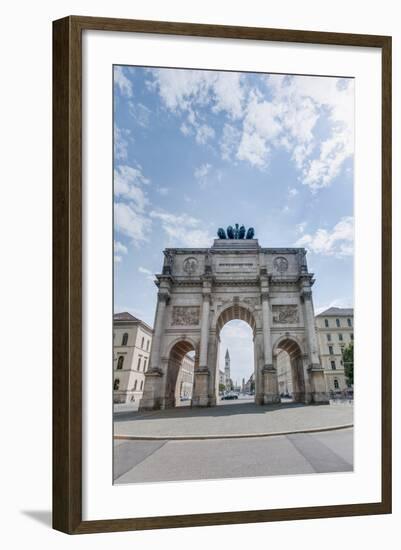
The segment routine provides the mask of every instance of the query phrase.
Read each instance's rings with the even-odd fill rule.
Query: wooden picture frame
[[[72,534],[277,521],[391,513],[391,37],[381,36],[244,27],[71,16],[53,22],[53,292],[53,528]],[[96,30],[249,40],[275,41],[305,44],[355,46],[362,48],[376,48],[381,50],[382,68],[382,352],[382,494],[380,501],[368,503],[199,514],[82,521],[82,223],[82,86],[82,34],[83,30]]]

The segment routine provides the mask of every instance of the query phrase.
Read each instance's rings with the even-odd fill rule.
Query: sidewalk
[[[290,403],[278,405],[258,406],[253,403],[244,403],[206,408],[182,408],[159,411],[126,413],[115,415],[114,420],[114,437],[133,439],[192,439],[242,437],[252,437],[334,429],[342,427],[349,427],[353,425],[353,407],[349,405],[307,405]]]

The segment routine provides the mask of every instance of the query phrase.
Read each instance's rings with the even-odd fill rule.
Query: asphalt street
[[[279,433],[315,429],[326,429],[332,427],[350,427],[353,423],[353,407],[349,405],[315,405],[309,406],[298,403],[283,403],[275,405],[258,406],[251,400],[224,401],[218,406],[207,408],[198,408],[184,407],[155,411],[138,412],[132,411],[122,411],[114,414],[114,436],[120,436],[170,438],[174,437],[240,435],[246,434],[263,435],[267,433]]]
[[[283,436],[257,437],[249,439],[238,438],[228,439],[173,441],[166,440],[152,441],[119,439],[114,441],[114,478],[116,484],[164,481],[178,481],[200,479],[213,479],[337,472],[353,471],[353,428],[334,431],[290,434]]]

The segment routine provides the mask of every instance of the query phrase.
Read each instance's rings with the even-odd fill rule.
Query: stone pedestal
[[[312,368],[310,370],[310,375],[312,390],[312,402],[322,404],[329,404],[329,397],[326,390],[326,383],[324,375],[324,371],[320,365],[312,365]]]
[[[161,369],[157,369],[155,368],[145,373],[145,379],[144,390],[142,398],[139,404],[139,410],[156,410],[161,409],[165,407],[164,399],[161,398],[162,393],[161,389],[162,381],[163,374]]]
[[[263,404],[280,403],[280,398],[278,390],[278,383],[277,372],[273,365],[265,365],[262,372],[263,374]]]
[[[203,367],[195,370],[194,375],[194,389],[192,399],[191,406],[196,407],[203,407],[211,405],[209,395],[209,378],[210,374],[208,368]]]

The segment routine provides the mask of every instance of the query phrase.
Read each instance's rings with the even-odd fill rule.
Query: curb
[[[243,434],[238,434],[188,435],[157,436],[121,435],[114,435],[114,440],[134,440],[157,441],[174,441],[197,440],[237,439],[260,438],[306,433],[313,433],[331,431],[352,428],[355,424],[351,424],[339,425],[326,427],[314,428],[308,428],[296,430],[261,433]]]

